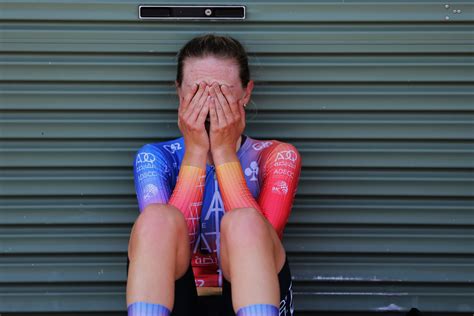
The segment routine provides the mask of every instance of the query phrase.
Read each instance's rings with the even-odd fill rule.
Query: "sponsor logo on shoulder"
[[[173,154],[177,151],[182,149],[181,144],[177,142],[170,145],[164,145],[163,148],[172,154]]]
[[[293,150],[289,150],[285,151],[281,151],[277,153],[275,160],[275,162],[280,161],[288,161],[295,162],[297,159],[297,155],[295,151]]]
[[[142,153],[137,154],[136,161],[136,171],[140,171],[146,169],[151,169],[155,167],[154,162],[156,161],[156,157],[153,153],[145,152],[140,152]]]
[[[171,171],[167,165],[162,160],[158,160],[154,154],[152,153],[146,152],[142,152],[137,155],[136,160],[136,172],[140,172],[146,169],[151,169],[160,170],[160,166],[162,172],[170,174],[172,172]],[[143,178],[149,177],[147,176],[143,176]],[[152,171],[148,172],[149,173]]]
[[[273,163],[273,166],[276,167],[286,167],[291,169],[295,169],[297,165],[289,160],[281,160]]]
[[[264,141],[262,142],[257,142],[252,145],[252,147],[255,151],[259,151],[270,146],[273,143],[270,141]]]
[[[147,152],[142,152],[138,154],[137,155],[136,160],[136,164],[149,163],[154,163],[156,160],[155,154]]]
[[[249,166],[245,170],[245,174],[248,178],[249,177],[251,176],[250,181],[257,181],[257,179],[256,175],[258,175],[259,171],[259,167],[256,161],[252,161]]]

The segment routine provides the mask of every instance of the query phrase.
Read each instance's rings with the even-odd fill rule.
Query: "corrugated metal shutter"
[[[2,1],[0,156],[0,312],[81,312],[125,312],[125,263],[130,228],[138,214],[133,184],[132,161],[135,151],[144,143],[177,137],[176,114],[177,103],[173,86],[176,52],[190,37],[207,32],[225,33],[240,39],[249,51],[256,87],[252,107],[259,111],[248,116],[248,134],[256,138],[277,138],[295,144],[303,154],[304,168],[295,206],[284,239],[295,280],[295,304],[298,315],[332,312],[342,313],[393,310],[405,311],[413,307],[442,314],[474,311],[473,105],[473,3],[469,1],[349,1],[337,2],[303,1],[277,1],[233,2],[247,5],[248,19],[244,22],[146,22],[137,20],[137,4],[170,3],[165,1]]]

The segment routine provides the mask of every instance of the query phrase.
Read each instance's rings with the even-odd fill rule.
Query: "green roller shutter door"
[[[295,204],[284,237],[294,279],[296,315],[324,315],[335,312],[345,315],[386,311],[406,311],[413,307],[442,315],[474,311],[474,254],[473,37],[474,4],[470,1],[347,1],[343,2],[295,1],[212,2],[216,4],[246,4],[248,20],[241,22],[178,22],[138,21],[138,4],[171,4],[164,1],[1,1],[0,191],[0,313],[16,312],[67,315],[88,311],[92,315],[125,315],[126,252],[130,230],[138,212],[133,183],[132,157],[141,145],[177,137],[176,115],[177,103],[173,86],[177,50],[192,37],[209,31],[231,35],[242,41],[247,48],[256,85],[248,119],[247,133],[256,138],[277,138],[295,144],[303,156],[303,170]]]

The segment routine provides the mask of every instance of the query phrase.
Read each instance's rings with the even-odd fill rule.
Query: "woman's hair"
[[[176,81],[180,87],[182,83],[184,62],[188,58],[193,57],[197,57],[201,58],[211,56],[234,60],[239,68],[239,74],[242,86],[246,87],[250,79],[250,72],[249,70],[247,53],[241,43],[235,39],[229,36],[221,36],[213,34],[208,34],[196,37],[187,42],[180,50],[178,54],[177,73]]]

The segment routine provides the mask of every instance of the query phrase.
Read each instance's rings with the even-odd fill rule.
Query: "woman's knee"
[[[241,245],[246,244],[246,242],[253,243],[257,240],[265,240],[265,238],[270,239],[270,233],[267,226],[266,220],[260,212],[253,208],[241,208],[239,209],[235,209],[225,214],[221,223],[221,237],[225,242],[232,243],[237,243]]]
[[[145,244],[156,243],[174,236],[178,236],[181,234],[186,234],[187,229],[184,216],[178,209],[170,205],[162,204],[150,204],[139,215],[132,228],[128,250],[130,258],[132,256],[133,248],[138,244]],[[166,239],[163,235],[167,235]]]

